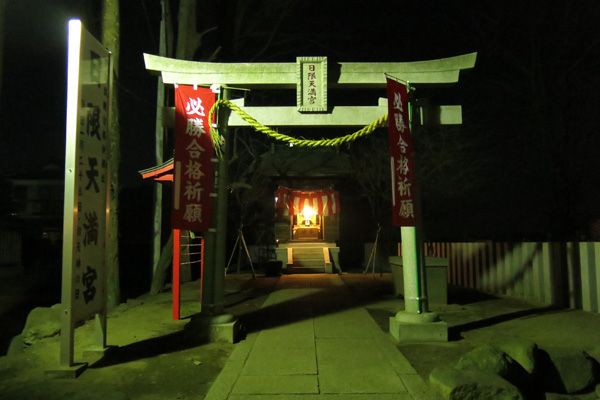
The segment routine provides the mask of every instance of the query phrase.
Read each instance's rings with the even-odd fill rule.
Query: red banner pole
[[[172,282],[173,304],[173,320],[180,320],[180,233],[181,233],[180,229],[173,229],[174,240],[173,243],[173,267],[172,269],[173,273]]]

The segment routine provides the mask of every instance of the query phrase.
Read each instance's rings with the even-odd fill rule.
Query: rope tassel
[[[374,132],[377,128],[384,127],[388,120],[388,114],[386,113],[381,117],[369,125],[351,134],[335,138],[329,139],[312,140],[306,139],[299,139],[283,134],[277,132],[261,124],[235,104],[228,100],[217,100],[209,113],[209,121],[212,121],[213,113],[221,106],[225,106],[238,114],[241,118],[252,126],[257,131],[265,134],[279,141],[290,143],[296,146],[314,147],[337,146],[357,140],[357,139],[368,135]],[[217,156],[222,158],[222,140],[216,129],[211,124],[210,134]]]

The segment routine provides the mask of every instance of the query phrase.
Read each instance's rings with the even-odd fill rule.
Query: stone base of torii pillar
[[[405,311],[400,311],[394,317],[390,317],[390,334],[399,342],[444,342],[448,341],[448,326],[446,322],[440,320],[437,314],[429,312],[419,314]]]
[[[223,314],[216,316],[211,316],[198,314],[191,317],[190,321],[184,328],[185,335],[192,340],[197,340],[201,342],[214,342],[235,343],[239,341],[242,334],[242,324],[230,314]]]

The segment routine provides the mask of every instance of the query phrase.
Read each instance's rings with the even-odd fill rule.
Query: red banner
[[[332,189],[327,189],[315,191],[304,191],[294,190],[284,187],[279,187],[275,193],[276,201],[276,211],[282,215],[297,215],[302,213],[305,207],[310,207],[318,215],[330,216],[339,212],[340,208],[339,203],[339,196],[338,192]]]
[[[175,90],[175,104],[176,108],[175,125],[174,181],[173,190],[173,207],[171,223],[173,229],[180,229],[196,231],[206,231],[211,227],[213,202],[211,195],[214,189],[214,165],[212,160],[215,156],[214,149],[209,133],[210,125],[208,114],[215,102],[215,95],[210,88],[196,88],[190,86],[176,85]]]
[[[393,220],[395,226],[417,226],[416,182],[414,164],[414,150],[409,125],[408,101],[407,86],[388,78],[387,83],[389,134],[389,142],[391,161]]]

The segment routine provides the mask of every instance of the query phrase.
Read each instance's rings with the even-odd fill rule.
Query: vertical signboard
[[[215,156],[213,144],[209,134],[211,121],[208,121],[208,115],[215,102],[215,93],[209,88],[196,88],[191,86],[177,85],[175,89],[175,104],[176,108],[175,131],[174,178],[172,222],[172,228],[195,231],[205,231],[211,228],[213,203],[211,195],[214,189],[214,167],[213,160]]]
[[[90,34],[85,30],[79,20],[70,20],[69,25],[67,106],[63,250],[62,305],[64,309],[62,329],[67,329],[60,336],[71,338],[61,346],[61,364],[72,365],[72,332],[74,323],[106,312],[106,251],[108,226],[109,150],[110,70],[109,52]]]
[[[298,77],[297,90],[297,107],[300,112],[323,112],[327,111],[327,57],[297,57],[297,73]]]
[[[417,217],[416,185],[414,159],[414,151],[409,124],[408,93],[406,86],[394,80],[387,78],[389,134],[390,160],[392,189],[393,223],[397,226],[417,226]]]

